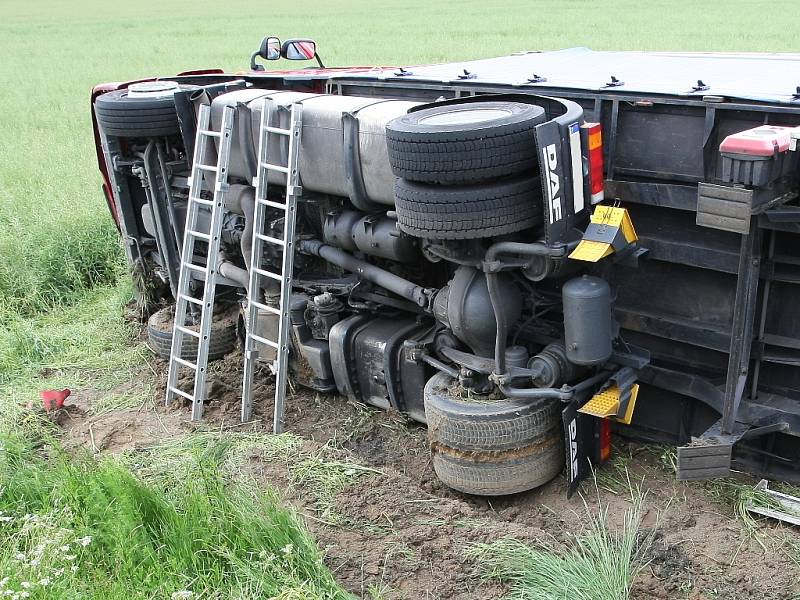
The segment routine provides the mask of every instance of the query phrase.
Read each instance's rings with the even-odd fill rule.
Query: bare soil
[[[382,598],[483,600],[501,598],[508,589],[502,584],[481,579],[463,552],[468,545],[509,536],[531,542],[544,541],[569,543],[570,536],[582,528],[587,510],[596,511],[599,503],[608,509],[608,519],[617,527],[630,503],[624,471],[609,465],[600,472],[598,487],[585,484],[583,494],[567,500],[563,475],[537,490],[504,498],[486,499],[455,493],[439,483],[432,469],[425,428],[398,415],[357,404],[338,396],[323,396],[303,389],[293,390],[287,399],[286,430],[302,437],[302,452],[312,453],[324,447],[342,459],[378,470],[360,477],[334,497],[335,525],[321,516],[312,491],[292,478],[286,460],[270,460],[256,451],[248,455],[246,469],[261,485],[273,487],[302,514],[327,556],[325,560],[343,586],[361,598]],[[635,583],[633,598],[738,599],[788,599],[800,597],[800,559],[781,542],[788,535],[800,542],[799,532],[772,521],[762,521],[754,538],[734,516],[733,507],[714,502],[703,484],[676,483],[664,450],[619,441],[614,450],[622,457],[614,464],[626,466],[631,480],[647,492],[643,528],[655,531],[648,565]],[[165,363],[153,363],[158,379],[152,402],[92,417],[91,409],[99,394],[93,390],[74,391],[62,420],[68,445],[85,447],[99,453],[150,447],[199,428],[262,432],[271,430],[273,385],[265,369],[257,377],[254,423],[239,425],[242,356],[238,351],[213,364],[209,374],[210,388],[203,423],[191,424],[189,408],[184,405],[163,406]],[[132,378],[153,377],[150,369],[131,374]]]

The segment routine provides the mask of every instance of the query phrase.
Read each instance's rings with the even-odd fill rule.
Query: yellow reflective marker
[[[623,424],[630,424],[633,414],[639,389],[639,384],[633,384],[631,388],[631,396],[624,415],[618,416],[620,405],[620,391],[618,386],[614,385],[602,390],[593,396],[593,398],[577,411],[600,418],[611,418]]]
[[[637,241],[638,237],[627,209],[611,206],[598,205],[591,217],[590,223],[585,232],[582,240],[569,256],[571,259],[589,262],[595,262]]]

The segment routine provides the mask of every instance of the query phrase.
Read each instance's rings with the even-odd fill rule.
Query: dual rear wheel
[[[400,229],[412,236],[433,239],[470,239],[490,237],[517,232],[540,224],[542,219],[541,192],[536,156],[535,127],[546,120],[544,108],[516,102],[487,101],[461,104],[444,104],[409,113],[387,123],[386,135],[389,157],[393,172],[398,178],[395,185],[395,202]]]

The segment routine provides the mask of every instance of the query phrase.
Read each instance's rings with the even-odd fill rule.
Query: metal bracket
[[[789,424],[783,421],[775,422],[753,427],[743,423],[736,423],[729,434],[724,432],[721,418],[699,437],[692,439],[692,443],[687,446],[678,447],[677,474],[677,479],[681,481],[702,480],[725,477],[730,474],[731,461],[733,446],[739,441],[788,430]]]

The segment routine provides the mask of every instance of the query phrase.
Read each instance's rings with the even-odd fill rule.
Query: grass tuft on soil
[[[271,598],[313,600],[344,600],[352,597],[341,589],[323,563],[323,555],[293,512],[283,508],[273,492],[257,493],[235,481],[225,479],[220,468],[229,446],[212,438],[183,454],[183,460],[161,465],[174,471],[170,477],[156,477],[134,470],[117,458],[94,459],[88,456],[70,456],[59,445],[48,422],[27,411],[14,411],[11,417],[4,415],[0,430],[0,593],[12,598],[85,599],[190,598]]]
[[[621,528],[617,532],[608,526],[608,509],[603,507],[593,516],[586,505],[588,528],[576,536],[567,549],[555,549],[553,544],[543,544],[532,546],[512,538],[501,539],[492,543],[475,545],[467,550],[467,556],[478,563],[485,577],[502,581],[510,585],[508,600],[562,600],[567,597],[573,600],[627,600],[630,596],[633,581],[645,564],[645,558],[652,536],[641,533],[640,527],[644,497],[634,494],[631,507],[626,511]]]

